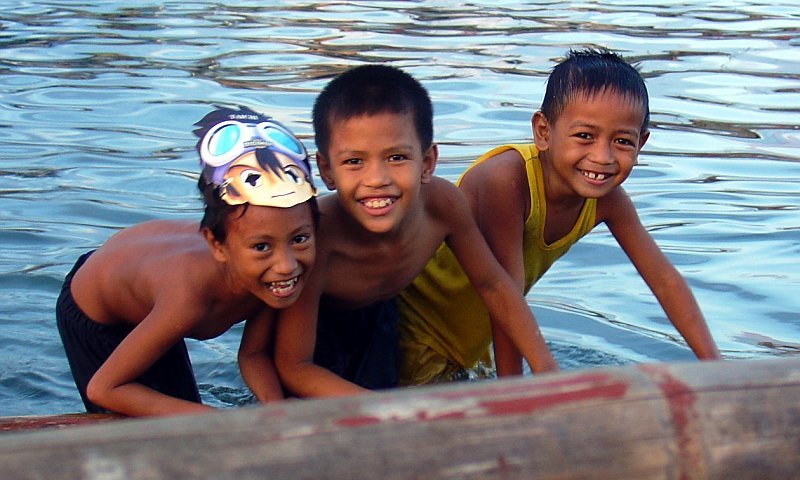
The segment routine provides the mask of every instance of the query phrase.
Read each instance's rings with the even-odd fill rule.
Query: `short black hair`
[[[549,76],[541,111],[549,123],[556,123],[567,103],[580,95],[592,96],[603,91],[614,92],[640,104],[644,113],[644,120],[641,129],[642,133],[648,129],[650,115],[648,92],[644,81],[638,70],[619,55],[606,49],[570,50],[566,58],[556,65]]]
[[[376,64],[368,64],[349,69],[331,80],[318,96],[313,107],[313,124],[315,132],[315,140],[318,150],[327,156],[331,134],[331,125],[334,120],[346,120],[359,115],[373,115],[386,112],[411,114],[416,131],[423,151],[427,150],[433,142],[433,106],[427,91],[413,76],[395,67]]]

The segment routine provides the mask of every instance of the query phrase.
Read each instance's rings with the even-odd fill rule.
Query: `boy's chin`
[[[383,217],[379,218],[361,218],[358,222],[362,229],[372,234],[386,234],[394,231],[397,227],[397,222],[392,218]]]
[[[267,292],[263,292],[258,296],[268,307],[275,309],[282,309],[290,306],[299,298],[303,285],[303,281],[298,281],[298,282],[291,291],[285,292],[276,292],[271,289],[267,289]]]
[[[299,297],[299,293],[290,297],[278,297],[272,296],[268,298],[263,298],[262,296],[262,301],[270,308],[277,310],[287,308],[293,304],[297,299]]]

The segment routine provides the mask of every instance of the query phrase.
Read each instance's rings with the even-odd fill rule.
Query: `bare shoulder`
[[[508,187],[511,182],[515,182],[519,178],[526,178],[524,160],[520,153],[514,149],[510,149],[501,152],[475,165],[466,172],[461,180],[460,187],[467,189],[472,189],[487,185],[491,186]]]
[[[459,213],[460,209],[467,207],[467,201],[462,191],[451,182],[441,177],[433,176],[428,184],[424,184],[422,190],[425,210],[435,218],[438,218]]]
[[[130,241],[134,241],[138,238],[143,240],[154,237],[159,238],[164,236],[183,235],[189,232],[200,232],[199,224],[197,221],[179,220],[152,220],[127,227],[121,230],[116,234],[109,238],[106,244],[123,240]]]
[[[467,171],[464,175],[459,186],[465,193],[481,228],[498,228],[498,222],[506,222],[517,223],[528,217],[530,208],[530,190],[524,158],[516,149],[509,149],[484,160]]]
[[[195,222],[169,221],[156,221],[139,224],[123,230],[113,236],[90,257],[73,278],[73,296],[90,317],[101,323],[114,323],[119,320],[134,323],[144,317],[159,296],[170,296],[177,301],[199,296],[214,284],[211,277],[215,274],[213,258]]]
[[[166,220],[157,220],[134,225],[118,232],[107,240],[90,259],[93,263],[102,263],[106,265],[144,264],[152,262],[159,262],[206,246],[197,222]]]

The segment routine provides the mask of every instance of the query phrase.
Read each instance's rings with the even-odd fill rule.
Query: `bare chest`
[[[324,297],[337,308],[358,308],[395,296],[413,280],[422,270],[441,242],[421,239],[417,242],[410,241],[400,243],[366,246],[362,246],[343,252],[338,252],[330,257]]]
[[[191,338],[205,340],[218,337],[224,333],[236,324],[253,317],[259,313],[265,306],[260,302],[255,300],[240,303],[236,305],[224,304],[214,305],[209,308],[204,316],[195,326],[190,333]]]

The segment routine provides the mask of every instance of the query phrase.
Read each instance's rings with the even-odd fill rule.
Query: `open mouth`
[[[611,177],[611,174],[602,173],[580,170],[581,174],[585,177],[591,180],[596,181],[603,181]]]
[[[376,209],[385,208],[391,205],[395,202],[395,198],[389,198],[383,197],[385,198],[379,198],[363,200],[360,202],[366,207],[372,209]]]
[[[295,277],[289,280],[269,282],[266,285],[275,296],[284,297],[289,295],[293,293],[299,281],[299,277]]]

